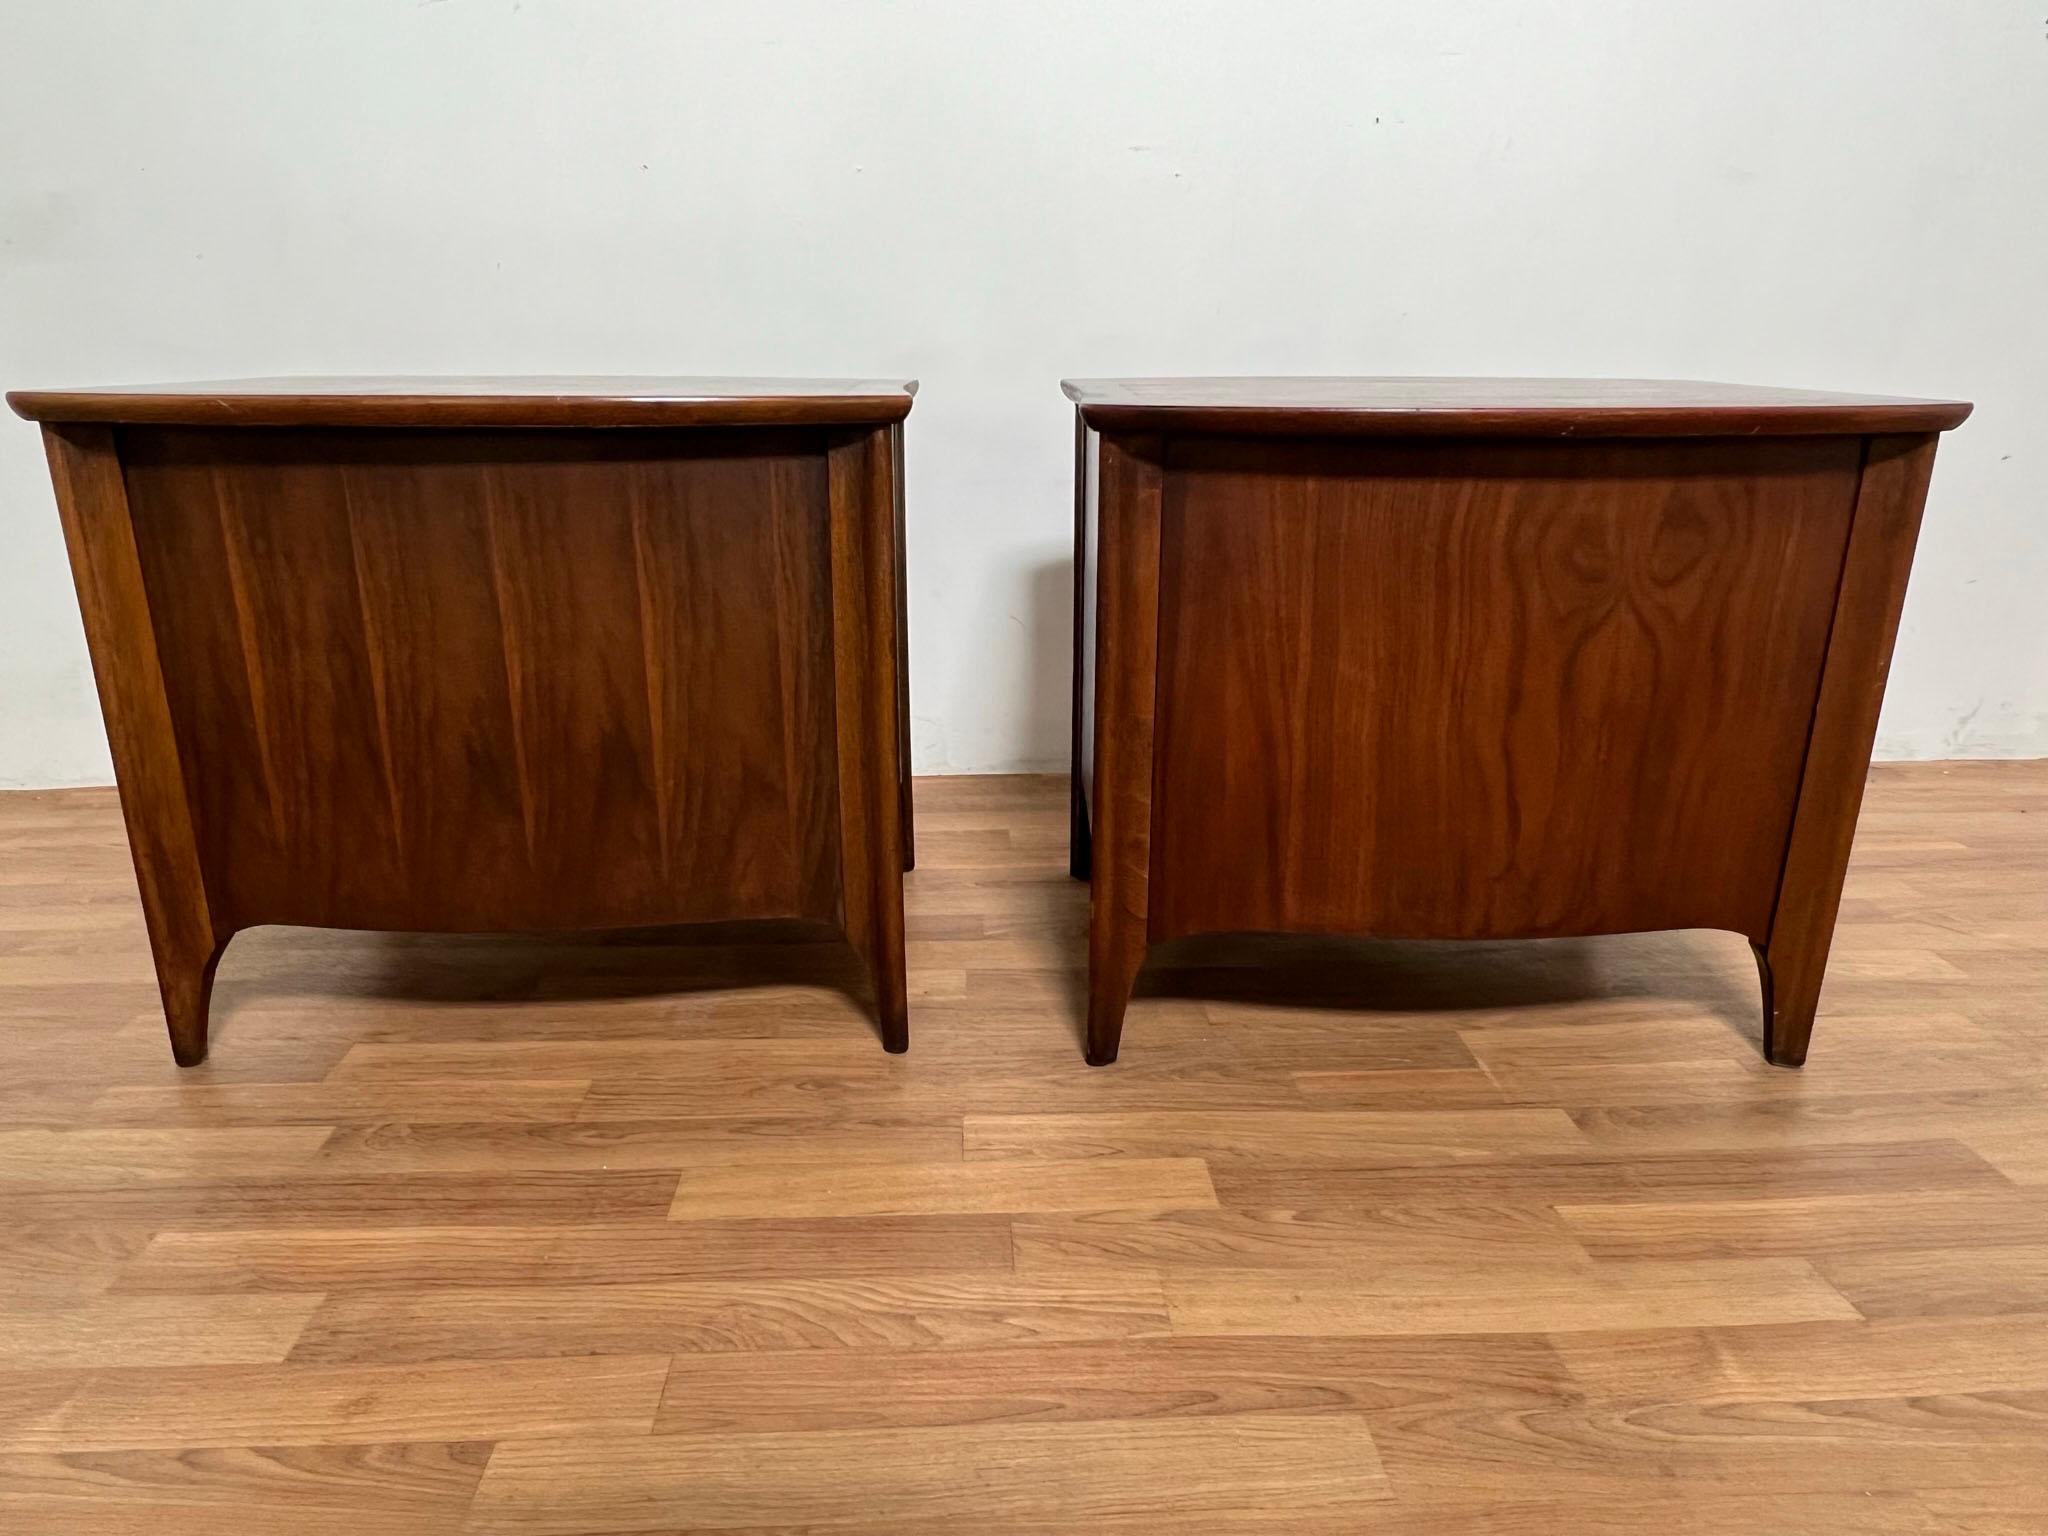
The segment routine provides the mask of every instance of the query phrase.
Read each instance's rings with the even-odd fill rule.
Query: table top
[[[910,409],[916,381],[728,377],[385,377],[273,378],[10,392],[5,398],[17,414],[35,421],[218,426],[645,427],[769,425],[872,425],[901,420]]]
[[[1186,431],[1271,435],[1507,436],[1558,437],[1772,435],[1833,435],[1943,431],[1960,424],[1972,411],[1970,403],[1668,380],[1412,377],[1188,377],[1067,380],[1062,386],[1090,427],[1137,432]]]

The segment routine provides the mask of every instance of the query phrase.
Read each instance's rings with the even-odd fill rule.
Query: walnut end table
[[[1712,927],[1746,935],[1760,962],[1767,1059],[1790,1067],[1805,1060],[1938,433],[1965,420],[1968,404],[1656,381],[1191,378],[1068,382],[1077,410],[1074,873],[1092,880],[1087,1060],[1114,1060],[1128,998],[1149,944],[1205,932],[1266,931],[1468,940]]]
[[[17,413],[41,422],[100,693],[175,1058],[187,1066],[205,1057],[212,974],[231,935],[258,923],[450,931],[590,929],[756,918],[809,918],[843,930],[871,975],[885,1047],[907,1046],[901,885],[911,850],[903,620],[901,430],[915,385],[891,381],[564,378],[263,380],[8,395]]]

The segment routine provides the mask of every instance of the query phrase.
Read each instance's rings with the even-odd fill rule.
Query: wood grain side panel
[[[844,930],[870,971],[885,1048],[897,1052],[908,1048],[903,913],[902,777],[899,767],[895,523],[892,455],[886,430],[836,436],[828,451],[831,620]]]
[[[1765,940],[1769,1006],[1766,1049],[1772,1060],[1794,1066],[1804,1061],[1839,904],[1938,438],[1922,435],[1870,439],[1850,535],[1785,862],[1782,888]]]
[[[723,917],[828,915],[838,864],[824,833],[832,818],[823,440],[811,433],[496,434],[128,429],[128,481],[147,583],[179,598],[154,609],[172,712],[194,790],[195,827],[218,905],[235,922],[464,930],[604,926]]]
[[[1176,444],[1166,481],[1151,921],[1154,940],[1206,930],[1270,929],[1452,938],[1710,927],[1767,932],[1844,547],[1861,446],[1855,440],[1770,442],[1367,444],[1219,441]]]
[[[1091,835],[1090,971],[1086,1056],[1093,1065],[1116,1057],[1122,1017],[1147,945],[1153,826],[1154,706],[1157,687],[1163,453],[1157,440],[1103,438],[1098,447],[1094,554],[1093,778],[1089,786]]]
[[[164,674],[114,432],[108,427],[46,427],[44,440],[115,769],[128,838],[175,1055],[185,1065],[204,1059],[211,973],[233,925],[214,912],[170,710],[164,694]]]
[[[1090,878],[1089,817],[1087,794],[1090,738],[1088,734],[1090,694],[1089,611],[1092,601],[1089,548],[1089,501],[1087,479],[1090,433],[1077,408],[1074,415],[1074,456],[1073,479],[1074,514],[1072,696],[1069,786],[1069,873],[1078,880]]]

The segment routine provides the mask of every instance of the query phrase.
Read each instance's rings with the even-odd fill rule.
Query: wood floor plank
[[[466,1226],[168,1232],[157,1235],[120,1270],[112,1288],[126,1293],[436,1289],[449,1286],[556,1285],[788,1275],[845,1277],[981,1271],[1006,1274],[1014,1267],[1010,1223],[1004,1216],[892,1217],[560,1226]]]
[[[1480,1399],[1537,1408],[1570,1387],[1562,1364],[1547,1342],[1523,1335],[1375,1339],[1177,1338],[1023,1344],[937,1351],[896,1349],[822,1350],[777,1360],[771,1372],[741,1354],[677,1355],[655,1427],[656,1433],[757,1432],[963,1424],[1201,1417],[1258,1412],[1340,1413],[1421,1401]]]
[[[142,1251],[150,1236],[146,1230],[104,1222],[86,1214],[70,1220],[22,1221],[0,1227],[0,1295],[10,1305],[59,1304],[99,1294],[113,1284],[124,1267]]]
[[[226,1176],[262,1178],[284,1176],[309,1162],[334,1132],[332,1125],[313,1125],[156,1129],[0,1129],[0,1185],[43,1184],[66,1187],[187,1180]]]
[[[1968,1248],[2048,1239],[2048,1196],[2007,1186],[1883,1194],[1804,1195],[1788,1189],[1780,1198],[1561,1204],[1557,1210],[1570,1231],[1591,1254],[1614,1258],[1680,1257],[1684,1258],[1795,1256],[1955,1247]]]
[[[1553,1212],[1540,1204],[1421,1204],[1339,1212],[1219,1209],[1214,1211],[1110,1212],[1020,1218],[1013,1225],[1016,1266],[1021,1273],[1055,1274],[1077,1269],[1155,1267],[1248,1270],[1338,1269],[1374,1263],[1451,1266],[1579,1265],[1585,1256]]]
[[[118,1297],[106,1296],[69,1306],[0,1309],[0,1369],[121,1365],[165,1365],[259,1363],[283,1360],[320,1303],[319,1296],[204,1296]]]
[[[2048,1392],[2048,1313],[1999,1317],[1919,1318],[1555,1335],[1552,1344],[1579,1384],[1604,1396],[1647,1401],[1738,1402],[1927,1397],[2006,1392]]]
[[[1922,1142],[1947,1136],[1955,1138],[2011,1176],[1984,1148],[1983,1136],[2030,1131],[2039,1121],[2043,1098],[2038,1088],[2025,1087],[1941,1093],[1895,1091],[1875,1094],[1763,1098],[1748,1103],[1612,1106],[1575,1110],[1571,1116],[1595,1146],[1634,1153],[1776,1147],[1838,1146],[1867,1141]]]
[[[1592,1145],[1568,1115],[1557,1109],[1402,1110],[1398,1111],[1122,1111],[1036,1115],[969,1115],[964,1124],[966,1155],[973,1159],[1125,1157],[1199,1157],[1208,1161],[1263,1162],[1346,1168],[1473,1161],[1592,1151]]]
[[[2048,1141],[2036,1126],[1992,1130],[1964,1129],[1962,1138],[1971,1148],[2015,1182],[2038,1186],[2048,1186]]]
[[[735,1167],[683,1173],[670,1215],[679,1222],[751,1216],[809,1217],[1207,1208],[1217,1204],[1206,1163],[1194,1158],[1087,1158],[1074,1160],[1027,1160],[856,1166],[794,1174],[786,1169]]]
[[[1897,1250],[1877,1249],[1822,1257],[1817,1261],[1826,1277],[1868,1318],[1998,1315],[2016,1313],[2048,1313],[2048,1233],[2036,1233],[2036,1240],[2014,1244]]]
[[[754,928],[475,938],[264,928],[240,934],[221,965],[208,1065],[170,1064],[118,801],[110,791],[0,798],[0,1530],[60,1536],[434,1536],[459,1530],[718,1531],[728,1536],[1556,1536],[2041,1536],[2048,1518],[2048,914],[2048,764],[1882,765],[1872,773],[1810,1064],[1795,1073],[1762,1062],[1754,965],[1738,935],[1698,933],[1441,945],[1234,935],[1161,946],[1140,981],[1119,1063],[1081,1067],[1088,888],[1067,876],[1065,781],[1026,777],[920,781],[918,867],[904,879],[914,1048],[899,1059],[877,1049],[856,957],[842,944]]]
[[[314,1124],[432,1124],[447,1121],[543,1122],[573,1119],[590,1085],[584,1080],[494,1081],[488,1093],[476,1093],[474,1082],[457,1081],[226,1083],[196,1082],[162,1086],[115,1086],[100,1093],[91,1106],[91,1119],[102,1123],[181,1124],[216,1126]]]
[[[787,1117],[633,1121],[395,1123],[340,1128],[318,1152],[312,1172],[492,1171],[554,1169],[659,1169],[841,1167],[859,1164],[958,1162],[963,1141],[959,1119],[870,1117],[815,1119]]]
[[[1367,1517],[1391,1495],[1367,1431],[1356,1418],[1256,1415],[1227,1419],[977,1426],[911,1430],[848,1430],[814,1434],[675,1435],[611,1441],[523,1441],[499,1447],[478,1490],[469,1532],[531,1535],[599,1531],[721,1530],[832,1526],[885,1510],[896,1530],[992,1528],[1036,1519],[1084,1529],[1104,1517],[1170,1507],[1174,1519],[1233,1514]]]
[[[1525,1496],[1531,1486],[1591,1500],[1664,1495],[1674,1484],[1724,1493],[1908,1494],[1959,1482],[2035,1489],[2048,1472],[2048,1397],[2015,1403],[1965,1398],[1910,1400],[1647,1405],[1567,1403],[1527,1414],[1487,1407],[1369,1411],[1364,1415],[1395,1487],[1405,1499],[1471,1504]]]
[[[0,1522],[33,1533],[134,1533],[138,1536],[217,1536],[224,1530],[346,1536],[352,1531],[382,1536],[455,1531],[464,1519],[483,1472],[490,1447],[474,1442],[96,1452],[0,1454]]]
[[[311,1318],[290,1357],[293,1361],[336,1363],[539,1357],[552,1354],[630,1354],[900,1347],[929,1348],[1062,1339],[1142,1338],[1167,1332],[1167,1313],[1157,1277],[1138,1273],[1051,1280],[972,1274],[816,1279],[793,1278],[453,1289],[332,1295]]]
[[[1253,1168],[1219,1164],[1214,1173],[1219,1197],[1232,1206],[1379,1205],[1433,1199],[1587,1202],[1609,1199],[1706,1199],[1765,1198],[1779,1193],[1809,1196],[1891,1190],[1920,1193],[1935,1190],[2006,1192],[2011,1183],[1969,1148],[1953,1140],[1783,1149],[1662,1153],[1633,1156],[1526,1157],[1510,1161],[1362,1169],[1298,1168],[1272,1162]]]
[[[15,1222],[95,1220],[118,1226],[209,1228],[453,1225],[471,1222],[512,1225],[571,1225],[662,1217],[673,1200],[677,1175],[659,1170],[594,1171],[572,1170],[491,1172],[314,1176],[182,1184],[116,1186],[84,1191],[33,1189],[0,1191],[0,1229]]]
[[[865,1041],[644,1038],[579,1040],[494,1039],[489,1041],[358,1043],[348,1048],[331,1076],[336,1082],[389,1083],[510,1076],[516,1079],[664,1079],[702,1082],[725,1090],[725,1114],[749,1113],[760,1096],[781,1086],[780,1079],[791,1072],[858,1083],[885,1081],[892,1065]]]
[[[1885,1492],[1783,1493],[1747,1495],[1676,1477],[1670,1481],[1691,1491],[1681,1498],[1652,1487],[1637,1487],[1630,1492],[1544,1499],[1488,1489],[1468,1496],[1424,1486],[1374,1517],[1367,1529],[1375,1536],[1642,1536],[1758,1536],[1762,1533],[1798,1532],[1800,1536],[1966,1536],[1976,1536],[1975,1528],[1945,1524],[1921,1496]],[[1253,1526],[1235,1536],[1267,1536]],[[1353,1536],[1331,1528],[1327,1536]],[[1312,1536],[1326,1536],[1321,1528],[1310,1528]]]
[[[1507,1098],[1493,1077],[1476,1067],[1467,1068],[1404,1070],[1307,1069],[1291,1073],[1292,1083],[1302,1100],[1319,1108],[1405,1111],[1424,1104],[1443,1111],[1506,1106]]]
[[[1517,1023],[1462,1028],[1457,1033],[1483,1068],[1496,1073],[1550,1067],[1569,1067],[1728,1059],[1747,1065],[1754,1053],[1752,1043],[1724,1020],[1705,1017],[1681,1020],[1639,1017],[1603,1022],[1578,1021],[1548,1025]]]
[[[1510,1273],[1477,1272],[1467,1267],[1274,1275],[1208,1270],[1167,1273],[1165,1284],[1173,1330],[1183,1334],[1350,1336],[1607,1330],[1655,1327],[1696,1327],[1853,1318],[1856,1310],[1803,1260],[1766,1259],[1714,1261],[1615,1261],[1577,1266],[1522,1267]]]
[[[272,1365],[99,1371],[41,1420],[0,1429],[0,1451],[86,1452],[253,1445],[370,1445],[416,1441],[479,1441],[514,1437],[635,1435],[649,1432],[663,1390],[669,1357],[616,1355],[535,1360],[446,1361],[397,1366]]]

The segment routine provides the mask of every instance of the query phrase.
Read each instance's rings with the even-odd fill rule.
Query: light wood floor
[[[1231,941],[1148,973],[1116,1067],[1086,1070],[1076,1044],[1086,890],[1066,879],[1063,780],[922,782],[910,914],[913,1048],[891,1059],[844,994],[851,959],[813,944],[434,940],[270,930],[238,938],[221,971],[212,1064],[182,1074],[170,1065],[115,801],[100,790],[0,798],[0,1530],[29,1533],[813,1531],[1480,1533],[2038,1533],[2048,1529],[2048,763],[1880,768],[1869,798],[1810,1066],[1796,1074],[1760,1063],[1755,973],[1743,942],[1720,934],[1457,948]]]

